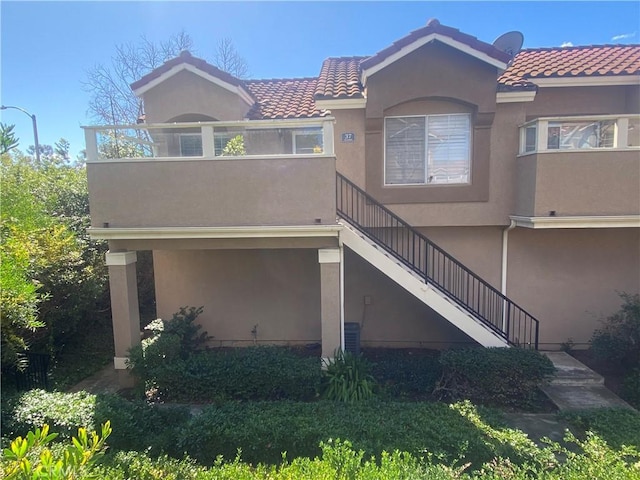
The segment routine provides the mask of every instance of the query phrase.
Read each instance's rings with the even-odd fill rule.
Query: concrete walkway
[[[118,373],[111,363],[101,370],[86,378],[67,390],[70,392],[74,392],[85,391],[94,394],[116,394],[120,389],[118,378]]]
[[[556,405],[562,411],[581,410],[595,408],[623,408],[634,409],[604,386],[604,378],[565,352],[543,352],[553,363],[557,370],[556,375],[549,385],[544,387],[543,391]]]

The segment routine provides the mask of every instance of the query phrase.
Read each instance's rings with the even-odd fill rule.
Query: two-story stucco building
[[[618,292],[639,293],[640,282],[640,45],[528,49],[512,54],[433,20],[371,57],[327,58],[316,78],[241,81],[184,52],[131,85],[145,105],[145,122],[135,126],[86,127],[92,237],[107,239],[117,368],[123,368],[128,348],[140,340],[135,270],[137,250],[153,250],[158,316],[168,318],[182,306],[205,306],[200,320],[217,345],[321,343],[324,358],[345,344],[345,329],[358,332],[362,346],[438,348],[473,343],[489,346],[515,345],[557,350],[569,338],[584,347],[601,317],[618,309]]]

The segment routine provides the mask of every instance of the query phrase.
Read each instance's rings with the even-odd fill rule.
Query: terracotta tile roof
[[[252,120],[259,119],[286,119],[328,116],[327,110],[320,110],[315,107],[314,96],[317,82],[317,78],[300,78],[293,79],[248,80],[244,84],[256,99],[256,103],[246,117]]]
[[[632,75],[640,75],[640,45],[602,45],[598,46],[586,46],[528,49],[523,50],[517,54],[512,63],[498,79],[498,87],[502,90],[535,88],[535,79],[544,78],[586,77]]]
[[[315,92],[315,100],[328,99],[359,98],[363,98],[363,89],[360,81],[361,73],[360,63],[369,57],[349,57],[329,58],[324,61],[319,75]]]
[[[159,67],[155,69],[135,82],[133,82],[130,86],[134,91],[140,88],[171,70],[174,67],[184,63],[190,64],[198,69],[218,78],[221,80],[234,86],[240,86],[244,83],[239,79],[220,69],[208,63],[204,60],[193,56],[187,51],[183,51],[179,56],[169,60]]]
[[[490,44],[483,42],[472,36],[461,32],[457,29],[443,25],[436,19],[430,19],[424,27],[413,31],[408,35],[395,42],[390,46],[370,57],[361,63],[362,69],[368,69],[380,63],[393,54],[405,47],[426,36],[433,34],[438,34],[453,39],[506,64],[511,58],[509,55]]]

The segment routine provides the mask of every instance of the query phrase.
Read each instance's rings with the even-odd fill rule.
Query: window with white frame
[[[393,117],[385,117],[385,185],[465,184],[470,183],[470,153],[471,123],[469,114],[448,114],[440,115]]]
[[[180,155],[185,157],[194,156],[203,156],[202,139],[201,134],[179,134],[180,146]]]
[[[322,129],[316,129],[294,130],[292,135],[293,151],[294,154],[323,153],[323,136]]]

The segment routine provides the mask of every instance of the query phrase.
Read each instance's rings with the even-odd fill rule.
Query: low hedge
[[[363,351],[363,356],[371,362],[371,374],[377,382],[379,393],[385,397],[397,399],[429,399],[442,372],[442,368],[438,360],[440,352],[436,350],[420,350],[416,351],[400,349],[367,349]]]
[[[536,402],[540,387],[554,374],[555,368],[549,358],[536,351],[517,348],[468,348],[444,351],[440,356],[440,363],[442,367],[442,375],[436,386],[434,393],[437,398],[451,400],[469,399],[475,403],[504,407],[531,408]]]
[[[364,450],[368,455],[399,449],[419,454],[424,450],[440,454],[451,462],[466,452],[469,459],[475,463],[487,460],[496,452],[496,445],[459,411],[440,403],[410,403],[374,401],[349,404],[328,401],[306,402],[279,401],[275,402],[228,402],[203,408],[201,415],[191,416],[187,408],[150,405],[140,401],[131,402],[113,395],[93,395],[85,393],[64,393],[35,390],[18,396],[11,402],[5,402],[5,418],[13,419],[3,426],[3,436],[23,435],[47,422],[62,440],[75,434],[79,427],[96,428],[109,419],[114,430],[108,442],[112,451],[127,450],[147,451],[153,454],[164,452],[181,459],[187,454],[204,464],[211,464],[218,454],[232,460],[241,448],[243,459],[252,463],[278,463],[282,461],[282,452],[287,452],[287,459],[299,456],[312,457],[320,453],[319,443],[332,438],[341,438],[353,441],[356,448]],[[482,410],[484,416],[497,425],[501,418],[494,412]]]
[[[153,389],[162,400],[177,402],[185,401],[194,402],[204,402],[234,400],[311,400],[318,396],[321,388],[322,374],[320,367],[320,359],[316,357],[300,357],[287,348],[260,346],[234,349],[206,350],[193,353],[186,358],[170,355],[170,360],[160,360],[163,350],[150,355],[146,351],[143,355],[141,350],[132,357],[133,373],[138,376],[148,390]],[[171,344],[163,339],[162,343]]]
[[[191,419],[188,408],[176,406],[155,408],[142,401],[129,401],[116,395],[95,395],[84,392],[73,393],[49,392],[42,390],[32,390],[3,401],[3,437],[25,435],[30,430],[40,427],[45,423],[49,425],[52,433],[58,433],[61,439],[68,439],[77,434],[78,428],[97,429],[109,419],[114,430],[107,443],[115,450],[132,450],[146,451],[156,454],[161,452],[174,450],[176,432]]]
[[[623,445],[632,446],[640,450],[640,413],[629,409],[619,408],[605,408],[601,409],[595,409],[562,413],[561,416],[569,422],[585,431],[590,431],[596,434],[613,447],[619,448]]]

